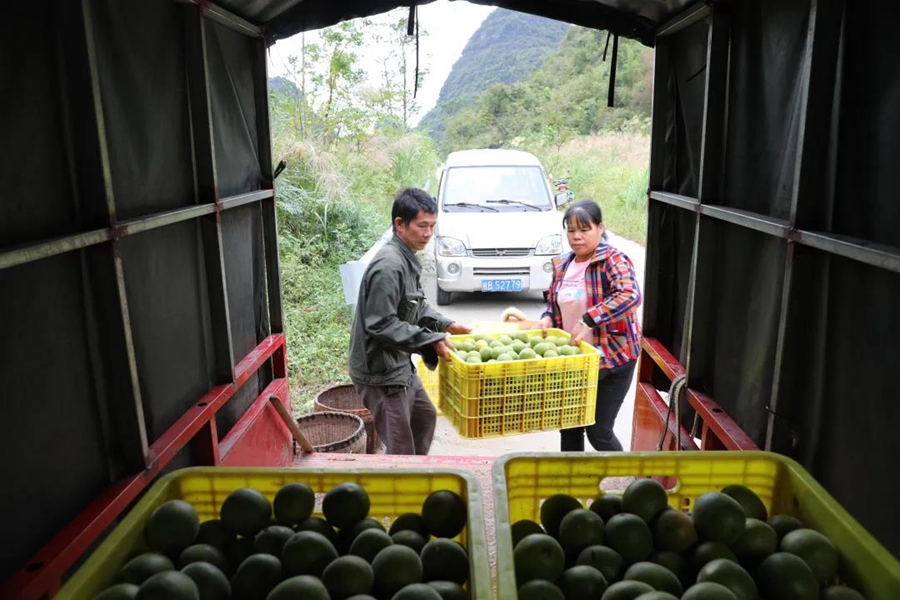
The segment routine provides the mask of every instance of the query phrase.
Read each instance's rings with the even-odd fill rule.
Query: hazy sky
[[[414,119],[414,123],[436,104],[441,87],[468,40],[494,8],[461,1],[440,0],[419,7],[420,27],[429,33],[420,39],[420,66],[428,71],[424,84],[417,93],[421,109]],[[300,34],[278,42],[271,48],[269,56],[269,76],[277,76],[286,73],[287,56],[300,54]],[[363,59],[362,66],[377,76],[377,61],[372,59],[377,53],[377,48],[371,48],[366,54],[370,60]],[[306,34],[311,37],[315,34]]]

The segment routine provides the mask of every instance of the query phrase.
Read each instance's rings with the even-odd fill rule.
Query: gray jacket
[[[420,353],[432,369],[437,362],[436,351],[429,345],[445,337],[445,330],[453,322],[436,311],[427,303],[420,283],[421,265],[414,253],[395,235],[375,256],[363,275],[351,332],[349,359],[349,373],[354,383],[368,385],[401,385],[407,387],[413,383],[414,370],[410,358],[411,353]]]

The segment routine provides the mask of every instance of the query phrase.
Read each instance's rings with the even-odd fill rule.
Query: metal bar
[[[270,117],[268,91],[267,48],[265,40],[258,40],[254,45],[254,53],[252,65],[252,72],[255,96],[259,162],[262,178],[261,187],[269,189],[274,187],[273,166],[271,143]]]
[[[681,439],[681,448],[685,450],[699,450],[698,446],[686,428],[678,424],[675,418],[674,411],[669,411],[668,405],[658,392],[651,384],[645,383],[638,383],[638,392],[653,410],[659,420],[661,430],[664,426],[668,431],[669,436],[674,443],[675,435],[679,435]],[[648,450],[655,450],[659,438],[654,441],[654,446]],[[672,450],[676,449],[673,444]]]
[[[200,206],[212,203],[218,210],[219,196],[209,85],[206,33],[206,24],[201,16],[202,8],[186,10],[184,23],[187,88],[193,148],[196,201]],[[226,383],[234,380],[234,357],[220,215],[217,213],[199,220],[205,265],[213,339],[216,383]]]
[[[801,244],[879,268],[900,273],[900,248],[879,244],[842,235],[804,231],[795,232],[797,242]]]
[[[795,243],[788,242],[783,280],[783,284],[776,340],[772,389],[769,405],[769,412],[766,435],[764,446],[765,450],[771,450],[776,422],[775,418],[782,385],[782,370],[785,364],[785,354],[784,350],[788,331],[788,320],[793,284],[793,274]]]
[[[652,106],[651,114],[652,122],[649,183],[650,189],[661,189],[665,187],[666,137],[665,133],[670,109],[668,94],[668,82],[670,69],[668,41],[664,40],[657,40],[654,63]]]
[[[792,235],[789,221],[743,210],[721,206],[703,204],[700,208],[701,214],[719,220],[742,226],[751,229],[770,235],[786,239]]]
[[[688,389],[686,393],[689,402],[704,422],[715,434],[727,450],[743,450],[750,451],[759,450],[758,446],[753,441],[733,419],[710,396],[695,390]]]
[[[708,4],[704,2],[699,2],[668,21],[659,27],[656,32],[656,37],[668,36],[674,34],[707,17],[710,13],[710,9]]]
[[[718,183],[722,177],[722,161],[724,156],[728,74],[729,70],[730,21],[729,6],[719,2],[711,7],[712,17],[708,32],[707,46],[705,96],[704,101],[698,198],[701,203],[708,203],[721,193]]]
[[[662,343],[655,339],[644,337],[641,343],[642,349],[662,371],[670,381],[685,373],[685,369],[675,358]]]
[[[177,1],[197,6],[200,9],[202,17],[207,18],[245,35],[256,37],[264,37],[264,32],[263,28],[248,21],[223,8],[205,0],[177,0]]]
[[[694,212],[699,212],[700,203],[698,199],[678,194],[659,191],[651,191],[649,195],[650,199],[654,200],[680,208]]]
[[[226,210],[236,208],[264,200],[270,199],[274,197],[275,193],[274,189],[263,189],[256,191],[250,192],[222,199],[219,202],[219,206],[222,210]]]
[[[94,544],[169,463],[215,416],[222,407],[278,349],[284,349],[285,340],[281,334],[268,337],[236,365],[236,382],[213,388],[174,423],[150,448],[150,461],[146,469],[107,488],[26,563],[26,565],[0,586],[0,597],[33,600],[47,596],[51,590],[57,590],[61,580],[86,551],[90,550]]]
[[[280,333],[284,331],[280,273],[279,244],[277,226],[276,201],[274,197],[263,201],[262,206],[263,228],[263,236],[265,252],[270,328],[272,333]]]

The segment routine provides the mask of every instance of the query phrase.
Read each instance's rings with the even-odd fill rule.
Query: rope
[[[668,435],[669,429],[668,425],[674,409],[676,424],[676,432],[680,428],[681,418],[680,406],[682,397],[687,386],[687,377],[685,373],[673,379],[668,393],[669,399],[668,408],[663,426],[663,432],[657,447],[657,451],[661,451],[665,443],[666,436]],[[676,450],[682,450],[680,435],[676,435]]]

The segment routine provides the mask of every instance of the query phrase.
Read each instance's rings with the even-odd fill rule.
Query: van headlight
[[[560,254],[562,250],[561,237],[560,235],[552,235],[543,238],[539,241],[535,249],[535,255],[556,255]]]
[[[449,237],[438,237],[437,242],[438,256],[451,257],[466,256],[466,249],[463,243],[457,239]]]

